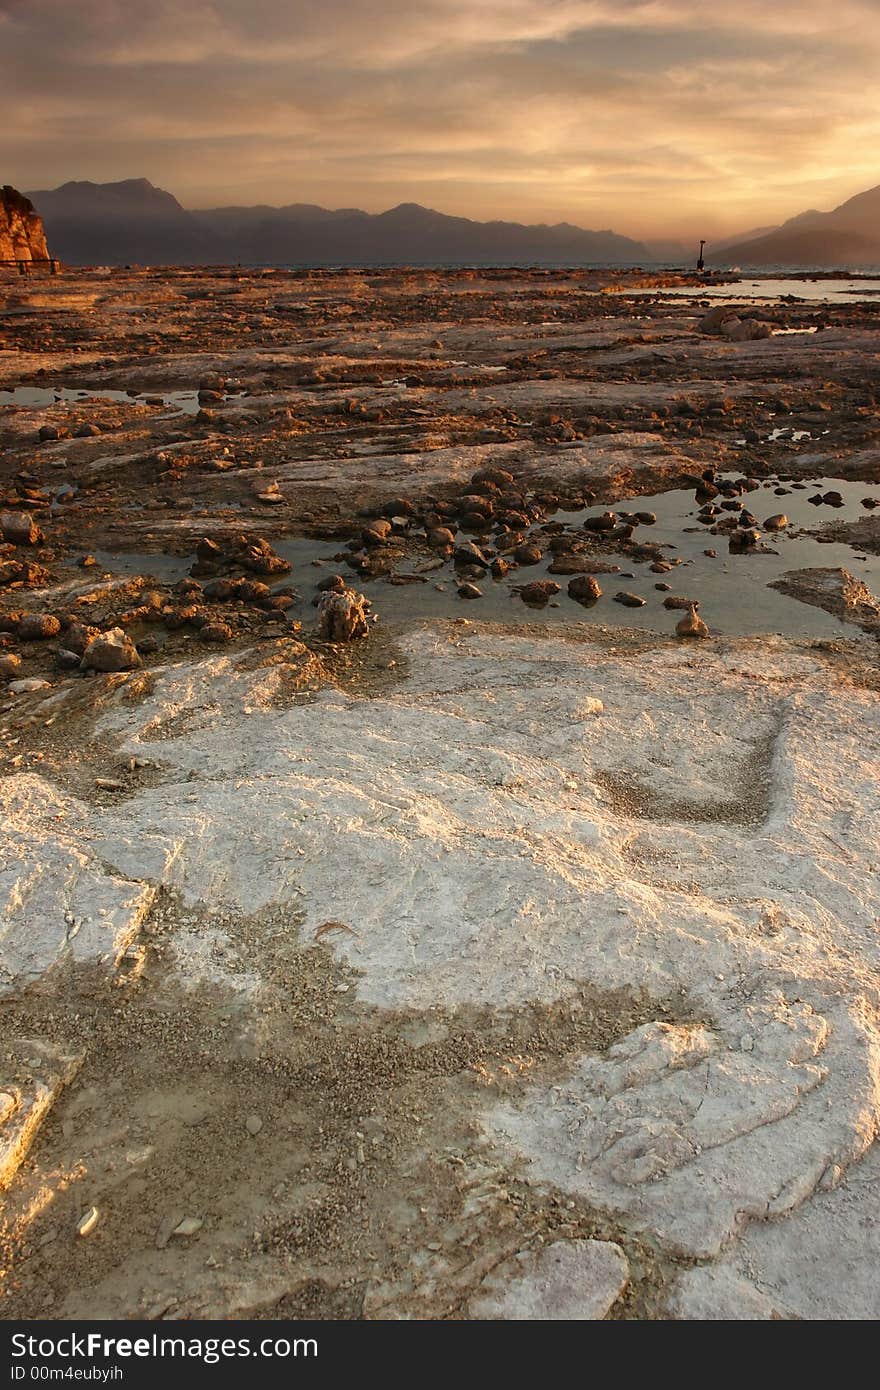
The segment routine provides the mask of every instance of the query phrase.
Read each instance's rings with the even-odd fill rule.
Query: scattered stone
[[[614,595],[614,601],[628,607],[635,608],[645,606],[646,600],[639,596],[627,591],[620,591]]]
[[[35,640],[45,640],[57,636],[61,630],[61,623],[54,615],[29,613],[22,616],[18,625],[17,634],[20,639],[28,641]]]
[[[81,1217],[77,1225],[77,1234],[82,1237],[87,1237],[96,1229],[99,1219],[99,1212],[96,1206],[90,1206]]]
[[[42,543],[45,538],[43,533],[37,525],[30,513],[7,511],[0,514],[0,534],[3,540],[14,545],[36,546]]]
[[[365,545],[371,547],[383,544],[392,533],[392,525],[390,521],[380,517],[361,530],[361,537]]]
[[[427,534],[427,539],[429,546],[433,549],[440,551],[446,551],[454,545],[455,541],[455,537],[453,532],[447,528],[443,527],[434,527]]]
[[[458,594],[460,598],[468,600],[478,599],[482,597],[482,592],[477,586],[470,582],[466,582],[458,586]]]
[[[598,516],[587,518],[583,523],[583,528],[590,531],[601,532],[613,530],[617,523],[617,519],[614,513],[610,511],[606,511]]]
[[[50,682],[40,678],[34,677],[30,677],[11,681],[7,687],[8,691],[13,695],[34,693],[46,689],[50,689]]]
[[[770,531],[780,531],[785,529],[789,524],[788,517],[783,513],[769,516],[764,522],[764,529]]]
[[[579,575],[568,582],[567,591],[570,597],[575,601],[586,606],[593,603],[601,597],[602,591],[597,579],[592,575]]]
[[[186,1217],[174,1227],[172,1234],[182,1238],[189,1238],[198,1232],[203,1226],[203,1219],[195,1217]]]
[[[539,547],[529,543],[525,543],[516,547],[514,551],[514,558],[519,565],[528,567],[538,564],[543,560],[543,554]]]
[[[246,1118],[245,1125],[248,1133],[254,1138],[263,1128],[263,1121],[257,1114],[251,1114]]]
[[[100,633],[89,641],[81,659],[81,669],[105,673],[117,672],[134,669],[140,665],[140,657],[134,644],[122,628],[116,627],[106,632]]]
[[[729,549],[733,552],[744,552],[756,549],[760,541],[761,532],[754,528],[750,528],[746,530],[737,530],[731,533],[729,540]]]
[[[453,558],[458,567],[472,565],[484,571],[489,568],[489,562],[481,549],[472,542],[467,541],[458,544],[455,548]]]
[[[554,596],[560,592],[560,585],[552,581],[543,580],[530,583],[524,586],[518,591],[523,602],[533,606],[544,606]]]
[[[21,670],[21,657],[15,653],[0,653],[0,680],[11,680],[15,678]]]
[[[227,624],[219,621],[204,624],[199,631],[200,640],[211,643],[224,644],[233,640],[233,629]]]

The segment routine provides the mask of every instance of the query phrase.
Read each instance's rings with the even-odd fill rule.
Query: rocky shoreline
[[[877,1316],[880,986],[875,849],[880,832],[877,601],[866,583],[880,464],[876,304],[770,303],[757,315],[769,336],[700,332],[706,304],[662,298],[663,285],[625,272],[208,272],[66,272],[50,282],[0,285],[7,311],[0,351],[0,1146],[4,1317],[859,1318]],[[835,627],[832,637],[724,636],[642,497],[686,489],[705,551],[744,554],[799,543],[784,509],[814,501],[817,540],[852,548],[852,568],[790,566],[776,588]],[[641,577],[650,578],[652,627],[626,625]],[[493,583],[509,594],[508,620],[498,621],[486,597]],[[848,482],[866,515],[839,520]],[[418,613],[429,590],[446,611]]]

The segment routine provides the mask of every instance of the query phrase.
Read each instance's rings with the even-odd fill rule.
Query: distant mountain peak
[[[870,267],[880,265],[880,185],[852,197],[827,214],[812,209],[792,217],[779,227],[725,242],[715,248],[709,247],[708,259],[717,263],[761,266],[838,267]]]

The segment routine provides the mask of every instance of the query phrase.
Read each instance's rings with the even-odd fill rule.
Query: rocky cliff
[[[35,210],[31,201],[8,184],[0,188],[0,261],[9,260],[31,261],[47,259],[49,255],[42,220]]]

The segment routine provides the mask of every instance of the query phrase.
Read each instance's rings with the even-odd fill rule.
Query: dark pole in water
[[[696,268],[698,272],[702,272],[704,269],[704,264],[703,249],[706,243],[705,239],[700,239],[700,251]]]

